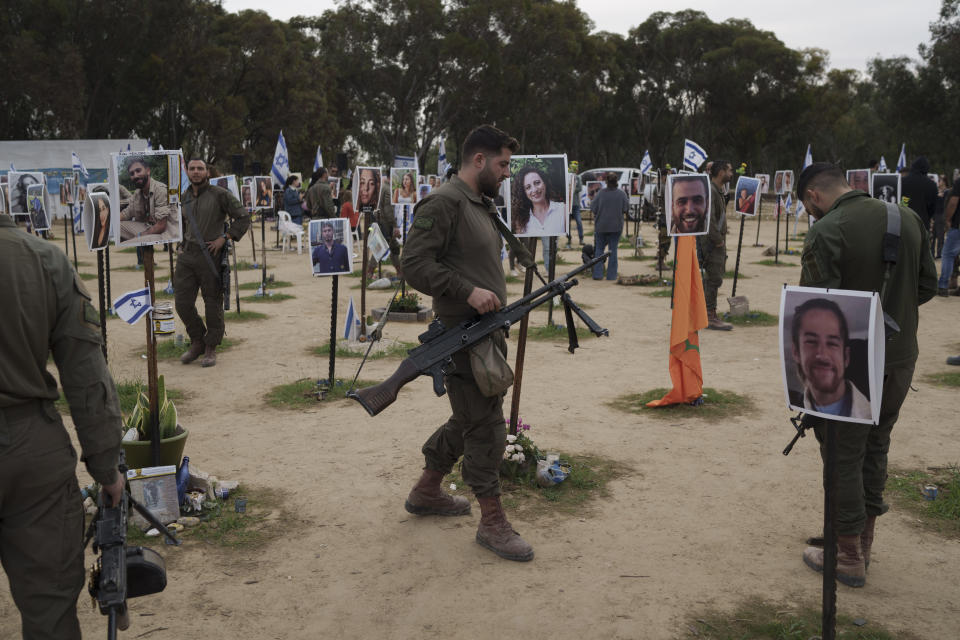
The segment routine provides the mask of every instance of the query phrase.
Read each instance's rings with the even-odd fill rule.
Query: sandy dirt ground
[[[186,451],[195,467],[252,486],[278,488],[288,515],[284,533],[261,549],[232,551],[193,542],[178,548],[154,544],[167,559],[169,585],[163,593],[130,601],[132,628],[120,637],[233,639],[237,637],[371,639],[550,637],[659,640],[686,636],[689,617],[708,608],[729,610],[755,596],[786,607],[797,602],[818,607],[822,579],[800,561],[804,538],[820,530],[822,519],[821,465],[814,439],[803,439],[788,458],[780,454],[792,434],[784,401],[775,327],[701,332],[704,385],[746,394],[755,404],[749,415],[719,422],[653,419],[614,410],[608,403],[618,396],[668,385],[669,299],[649,297],[650,289],[582,278],[571,293],[610,334],[610,338],[587,338],[574,356],[561,341],[528,343],[520,414],[540,448],[610,457],[631,470],[610,484],[610,494],[574,516],[509,514],[516,529],[536,548],[532,563],[504,562],[473,541],[480,509],[461,519],[417,518],[405,513],[403,502],[422,465],[421,443],[450,414],[447,399],[434,396],[428,379],[421,378],[404,388],[397,402],[374,419],[347,399],[296,412],[268,408],[263,396],[270,387],[302,378],[326,377],[327,359],[307,352],[329,340],[331,279],[311,277],[308,254],[267,252],[268,273],[295,285],[282,291],[297,297],[275,304],[242,302],[242,308],[266,312],[267,320],[227,324],[227,336],[237,342],[212,369],[161,361],[167,384],[188,394],[179,404],[181,422],[191,430]],[[867,587],[855,590],[839,585],[838,611],[928,639],[956,638],[960,612],[960,543],[920,529],[912,517],[896,508],[880,520]],[[946,370],[945,356],[960,352],[956,321],[960,298],[936,298],[920,309],[920,357],[914,384],[893,434],[891,466],[920,469],[960,462],[955,391],[925,383],[923,375]],[[799,281],[799,255],[782,258],[793,267],[760,266],[762,248],[753,247],[757,221],[747,220],[739,291],[754,309],[778,313],[781,284]],[[117,379],[145,379],[144,326],[108,323],[109,366]],[[18,616],[5,580],[0,585],[0,638],[18,637]],[[79,614],[85,637],[105,635],[106,620],[91,607],[84,591]],[[113,296],[143,285],[142,272],[114,271]],[[367,362],[362,378],[381,381],[394,371],[399,359]],[[389,323],[385,338],[412,340],[426,325]],[[359,303],[358,278],[340,278],[340,324],[350,295]],[[620,273],[652,273],[652,262],[627,260],[632,251],[621,249]],[[728,270],[735,260],[738,222],[730,222]],[[766,217],[759,238],[768,247],[774,242],[774,221]],[[96,257],[81,250],[81,272],[96,273]],[[339,360],[337,375],[352,377],[359,360]],[[113,267],[133,265],[134,254],[113,252]],[[164,287],[170,270],[164,253],[156,282]],[[240,258],[252,259],[249,237],[239,242]],[[367,303],[384,304],[390,293],[370,292]],[[650,244],[656,240],[655,228],[645,223],[640,232]],[[259,281],[259,271],[241,271],[241,282]],[[579,251],[563,251],[564,259],[579,264]],[[547,314],[536,312],[532,324],[544,325]],[[510,299],[519,297],[521,285],[511,284]],[[724,281],[721,300],[730,293],[731,281]]]

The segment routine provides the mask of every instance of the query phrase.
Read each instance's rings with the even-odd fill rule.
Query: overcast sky
[[[929,23],[937,18],[941,0],[874,0],[870,2],[835,0],[807,0],[803,2],[785,3],[756,0],[691,0],[685,3],[655,2],[644,0],[579,0],[578,5],[595,23],[596,29],[624,34],[657,10],[676,11],[687,7],[705,12],[713,20],[719,22],[732,17],[749,19],[756,27],[772,32],[788,46],[795,49],[817,47],[829,51],[831,67],[865,70],[868,60],[879,55],[884,57],[903,56],[918,59],[917,46],[929,39]],[[333,0],[317,0],[309,4],[298,0],[272,0],[265,9],[273,17],[284,21],[297,14],[318,14],[337,5]],[[229,11],[263,8],[262,0],[223,0],[222,5]]]

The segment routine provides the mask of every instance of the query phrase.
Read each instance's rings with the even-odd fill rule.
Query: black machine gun
[[[116,640],[118,630],[125,630],[130,626],[126,599],[160,592],[166,587],[166,574],[164,560],[157,552],[145,547],[127,547],[127,519],[131,506],[174,545],[181,545],[180,541],[160,522],[158,518],[130,495],[126,488],[119,505],[107,506],[106,501],[110,499],[101,491],[98,497],[98,510],[87,531],[84,546],[93,538],[93,551],[100,554],[91,570],[88,587],[88,591],[97,602],[101,613],[108,616],[108,640]],[[127,468],[122,452],[118,471],[126,477]]]
[[[560,295],[563,302],[571,354],[579,346],[572,315],[577,315],[595,336],[609,336],[608,330],[597,325],[570,297],[567,291],[579,282],[572,277],[608,258],[609,252],[588,261],[572,271],[554,280],[498,311],[485,313],[448,330],[437,318],[431,322],[427,331],[418,337],[421,345],[412,349],[393,375],[378,385],[348,392],[347,396],[357,400],[373,417],[395,401],[400,388],[420,375],[432,376],[434,391],[438,397],[445,393],[443,377],[453,371],[453,354],[470,347],[497,330],[507,330],[535,308]]]

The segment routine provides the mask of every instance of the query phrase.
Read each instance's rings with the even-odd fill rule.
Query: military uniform
[[[121,419],[116,391],[103,358],[97,312],[91,305],[89,295],[63,253],[48,243],[17,230],[12,218],[0,214],[0,299],[8,305],[0,328],[0,544],[0,560],[10,582],[11,594],[21,613],[24,638],[80,639],[75,605],[84,581],[82,540],[84,513],[75,473],[77,456],[53,402],[58,398],[57,382],[47,370],[47,355],[52,351],[89,473],[102,485],[115,482],[120,445]]]
[[[223,294],[219,270],[215,274],[204,254],[207,250],[205,243],[226,235],[235,241],[239,240],[250,226],[250,215],[236,198],[227,190],[204,182],[195,196],[192,185],[182,196],[182,205],[184,212],[184,241],[179,248],[174,277],[175,306],[178,314],[192,343],[202,343],[211,348],[220,344],[224,335]],[[194,306],[199,289],[205,304],[206,327]],[[191,216],[202,236],[198,239],[190,221]],[[211,255],[214,266],[219,269],[220,257]],[[232,222],[225,233],[224,227],[227,216]]]
[[[838,535],[859,535],[868,517],[881,515],[889,509],[883,500],[890,435],[911,382],[918,353],[917,339],[918,305],[929,301],[936,293],[936,268],[930,253],[928,235],[919,218],[911,209],[901,206],[901,237],[898,261],[891,272],[883,308],[899,325],[900,332],[886,340],[886,356],[879,425],[848,423],[839,424],[836,429],[838,481],[836,489],[836,526]],[[827,213],[811,227],[806,237],[802,257],[801,286],[870,291],[881,291],[886,267],[882,255],[883,237],[886,231],[887,212],[884,204],[855,189],[841,196]],[[822,446],[827,421],[820,421],[814,430]]]
[[[145,196],[143,191],[138,189],[130,193],[125,207],[121,206],[121,215],[120,228],[121,242],[125,242],[139,236],[143,242],[156,242],[173,241],[177,239],[179,234],[177,209],[175,205],[170,204],[167,186],[163,183],[150,178],[148,185],[148,192]],[[166,229],[159,234],[140,235],[148,229],[162,220],[166,220]]]
[[[315,182],[307,191],[305,201],[312,217],[317,218],[333,218],[336,214],[336,208],[333,202],[330,185],[325,178]]]
[[[707,234],[697,236],[698,253],[702,256],[702,267],[706,273],[703,281],[706,306],[708,314],[712,311],[716,312],[718,289],[722,285],[726,259],[726,236],[727,232],[726,209],[726,200],[722,191],[716,184],[710,181],[712,193],[709,227]]]
[[[494,221],[496,210],[492,201],[477,194],[459,177],[455,177],[434,190],[415,207],[413,224],[403,253],[402,264],[406,279],[414,288],[433,297],[433,309],[447,328],[476,315],[476,311],[466,302],[475,286],[495,292],[502,304],[506,304],[506,286],[500,257],[502,239]],[[428,469],[448,473],[459,457],[463,455],[462,471],[464,480],[478,497],[499,496],[499,468],[505,448],[506,435],[502,396],[488,397],[481,394],[472,374],[468,352],[464,349],[453,356],[455,371],[445,379],[452,412],[451,418],[427,440],[422,449]],[[503,332],[494,332],[495,343],[506,355],[506,342]]]

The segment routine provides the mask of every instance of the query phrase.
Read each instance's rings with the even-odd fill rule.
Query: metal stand
[[[335,366],[337,335],[336,337],[337,321],[338,299],[338,275],[333,275],[332,286],[331,316],[330,333],[330,343],[328,381],[331,389],[335,383]]]
[[[79,269],[78,268],[78,261],[76,240],[76,236],[72,219],[72,205],[71,208],[71,218],[69,228],[73,249],[75,270]]]
[[[237,315],[240,316],[240,294],[239,281],[237,267],[236,242],[231,242],[231,251],[233,262],[233,269],[234,285],[236,308]]]
[[[112,303],[111,283],[110,266],[110,254],[109,241],[103,250],[106,282],[106,291],[108,307],[108,312],[113,316]]]
[[[785,230],[784,238],[785,242],[785,247],[784,251],[786,255],[789,250],[788,243],[789,245],[789,213],[785,211],[785,218],[784,222]]]
[[[757,218],[758,220],[756,238],[755,242],[754,247],[759,247],[764,246],[759,243],[760,225],[762,221],[762,215],[758,214]]]
[[[407,238],[406,236],[407,230],[407,215],[408,211],[407,206],[404,206],[403,211],[401,233],[405,242]],[[401,295],[402,297],[406,295],[405,284],[405,278],[401,278]],[[400,275],[398,272],[398,278]]]
[[[739,263],[740,265],[745,220],[745,216],[741,215],[740,220],[740,225],[736,259],[733,282],[732,286],[731,297],[736,297],[736,290],[738,279]]]
[[[64,219],[64,233],[65,253],[69,259],[69,238],[67,226],[68,226],[68,220],[66,216]],[[72,206],[71,208],[71,214],[72,212]],[[76,264],[75,267],[76,270]]]
[[[551,236],[549,243],[549,250],[550,262],[548,270],[548,280],[552,282],[555,277],[558,244],[556,236]],[[548,308],[548,313],[547,326],[553,326],[553,301],[550,301]]]
[[[777,209],[776,214],[776,221],[775,244],[775,264],[778,264],[779,252],[779,232],[781,212],[781,204],[780,200],[781,196],[778,195]],[[787,224],[784,226],[788,228]]]
[[[514,372],[514,380],[511,401],[509,433],[516,436],[517,431],[524,359],[529,320],[529,313],[521,319],[518,337],[516,358]],[[529,295],[532,290],[532,286],[535,266],[526,269],[525,274],[523,297]],[[537,237],[531,237],[527,239],[530,254],[536,256]]]
[[[104,259],[103,251],[97,251],[98,288],[99,302],[99,313],[101,329],[102,345],[102,351],[104,356],[104,360],[108,362],[107,343],[107,332],[106,328],[107,310]]]
[[[361,307],[360,311],[361,319],[360,336],[366,338],[366,300],[367,282],[368,256],[367,246],[368,240],[368,230],[370,225],[369,221],[372,215],[372,210],[368,211],[369,207],[365,207],[362,217],[363,219],[363,225],[362,244],[361,248],[362,254],[361,271]]]
[[[267,293],[267,268],[265,236],[265,216],[261,210],[261,246],[262,268],[262,279],[261,288],[263,296],[266,297]]]
[[[835,491],[837,478],[836,457],[836,423],[828,420],[826,424],[824,467],[824,539],[822,613],[822,625],[821,636],[822,640],[836,640],[836,586],[837,540],[835,528]]]
[[[152,463],[155,467],[160,465],[160,447],[158,385],[157,380],[158,375],[156,343],[151,312],[146,318],[146,328],[148,379],[148,393],[150,412],[150,424]],[[149,291],[151,301],[155,300],[154,271],[154,246],[144,246],[143,251],[144,272],[145,284]]]
[[[676,279],[677,259],[678,243],[679,237],[674,236],[674,258],[673,262],[672,271],[670,305],[671,311],[674,305],[675,283]]]

